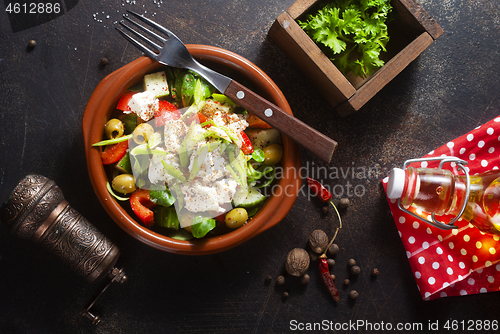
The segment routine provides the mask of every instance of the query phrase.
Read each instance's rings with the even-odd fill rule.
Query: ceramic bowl
[[[104,125],[112,112],[114,111],[119,99],[127,89],[142,79],[144,75],[162,66],[146,57],[141,57],[108,75],[97,86],[90,98],[84,112],[82,124],[87,165],[91,183],[100,202],[111,217],[126,232],[143,243],[160,250],[173,253],[192,255],[210,254],[230,249],[252,238],[280,222],[287,214],[293,205],[301,186],[301,179],[298,173],[301,166],[298,146],[289,138],[282,136],[284,154],[282,162],[283,175],[276,183],[274,194],[269,197],[260,211],[245,225],[228,233],[218,236],[186,241],[173,239],[153,231],[143,226],[118,203],[109,193],[106,188],[107,178],[105,170],[101,161],[99,149],[91,145],[102,140]],[[277,85],[258,67],[246,59],[232,52],[215,47],[202,45],[187,45],[190,52],[199,61],[251,88],[287,112],[292,114],[289,104]]]

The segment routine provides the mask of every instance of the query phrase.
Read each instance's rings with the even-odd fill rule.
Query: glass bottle
[[[391,199],[398,199],[398,204],[402,210],[437,227],[447,229],[457,227],[450,223],[443,223],[437,220],[434,216],[449,215],[456,216],[453,222],[461,218],[469,222],[483,232],[500,235],[500,170],[493,170],[474,175],[455,175],[451,171],[438,168],[419,168],[409,167],[405,169],[394,168],[390,173],[387,188],[387,196]],[[427,215],[432,214],[432,222],[423,217]],[[417,215],[413,211],[422,210],[424,215]],[[409,212],[410,206],[415,210]],[[464,170],[463,166],[459,165]]]

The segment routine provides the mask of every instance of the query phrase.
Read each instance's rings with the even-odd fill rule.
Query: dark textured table
[[[4,226],[0,226],[0,333],[226,333],[280,333],[294,331],[294,323],[316,323],[324,321],[342,323],[365,321],[373,324],[422,323],[424,330],[431,321],[499,319],[500,293],[443,298],[432,301],[422,301],[388,207],[380,181],[394,166],[400,166],[408,158],[419,157],[500,114],[500,1],[423,0],[419,1],[444,29],[444,34],[357,113],[341,118],[311,86],[297,68],[267,36],[271,23],[295,1],[233,0],[209,1],[127,0],[99,1],[65,0],[58,15],[19,14],[6,12],[7,0],[0,5],[0,200],[5,200],[19,180],[29,173],[42,174],[54,180],[74,207],[120,247],[122,254],[118,264],[129,274],[129,283],[109,287],[94,307],[104,321],[95,328],[80,313],[99,291],[103,283],[89,284],[36,244],[10,235]],[[304,287],[290,278],[285,286],[275,285],[276,277],[283,272],[285,255],[294,247],[304,247],[310,231],[319,228],[332,234],[337,222],[332,212],[322,216],[320,204],[300,195],[290,213],[280,224],[240,246],[219,254],[192,257],[169,254],[147,247],[124,232],[108,217],[95,195],[88,177],[83,146],[81,119],[86,103],[97,84],[108,74],[141,55],[113,29],[125,9],[134,9],[169,27],[185,42],[218,46],[240,54],[261,67],[281,88],[297,117],[338,141],[339,147],[330,166],[345,170],[352,167],[371,169],[372,173],[360,179],[349,176],[325,180],[329,185],[351,186],[351,206],[342,213],[344,226],[337,240],[340,248],[333,271],[341,291],[341,301],[335,305],[321,281],[314,265],[309,271],[311,282]],[[347,264],[349,258],[355,258],[363,271],[347,290],[339,283],[348,277]],[[303,164],[311,173],[327,166],[306,151],[301,151]],[[351,288],[360,292],[359,298],[353,302],[346,296]],[[381,274],[373,280],[370,273],[376,266]],[[361,196],[352,195],[353,186],[362,191]],[[33,50],[27,47],[31,39],[37,41]],[[102,57],[109,59],[106,66],[99,65]],[[287,299],[281,297],[285,289],[290,293]],[[267,274],[274,278],[266,284]]]

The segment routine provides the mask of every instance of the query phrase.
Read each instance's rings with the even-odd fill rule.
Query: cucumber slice
[[[249,188],[247,194],[243,191],[237,191],[234,197],[233,196],[233,201],[235,205],[236,206],[244,208],[251,208],[256,206],[262,203],[266,198],[267,197],[260,193],[257,189],[253,188]]]

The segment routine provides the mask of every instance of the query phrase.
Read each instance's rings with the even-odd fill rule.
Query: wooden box
[[[306,20],[308,14],[312,13],[328,2],[324,0],[298,0],[276,19],[268,34],[278,46],[290,57],[341,116],[345,116],[358,110],[428,47],[444,32],[432,17],[414,0],[391,0],[393,8],[397,13],[396,19],[388,24],[388,31],[390,39],[384,57],[385,65],[378,70],[370,77],[363,79],[350,75],[344,76],[316,44],[299,26],[296,20]]]

